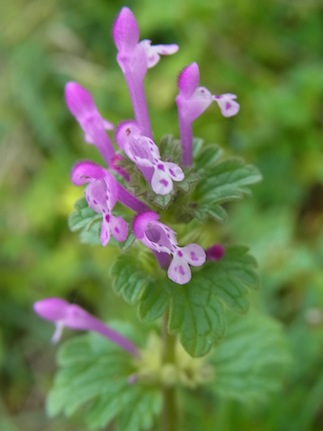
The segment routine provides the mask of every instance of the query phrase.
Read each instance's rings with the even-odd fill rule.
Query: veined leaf
[[[290,354],[281,327],[272,318],[251,310],[247,315],[241,318],[231,314],[228,320],[228,327],[226,337],[217,347],[209,359],[215,370],[215,377],[211,387],[221,396],[238,399],[243,402],[252,403],[262,401],[271,393],[278,389],[287,366],[290,362]]]
[[[100,238],[100,231],[102,219],[102,214],[97,213],[89,207],[87,202],[85,198],[81,198],[75,202],[75,209],[70,215],[68,220],[68,224],[71,231],[80,231],[80,241],[83,243],[98,245],[101,245]],[[122,251],[124,251],[131,247],[134,241],[134,236],[131,232],[128,237],[125,241],[121,243],[117,241],[111,236],[109,243],[111,245],[118,245]]]
[[[81,198],[75,202],[75,209],[70,215],[68,219],[68,224],[71,231],[80,231],[80,236],[81,242],[91,244],[100,244],[99,235],[99,231],[102,219],[102,215],[97,213],[89,207],[85,198]]]
[[[171,291],[169,327],[170,331],[179,333],[182,346],[193,356],[201,356],[206,354],[218,339],[223,336],[225,329],[225,321],[223,304],[234,311],[245,314],[249,305],[247,298],[247,289],[258,287],[258,279],[256,269],[256,263],[253,257],[249,255],[246,247],[235,246],[228,249],[224,258],[216,262],[210,262],[193,274],[191,282],[186,286],[174,286]]]
[[[160,317],[169,309],[169,331],[179,334],[182,345],[191,356],[202,356],[209,352],[215,342],[223,336],[225,329],[225,321],[223,305],[239,313],[247,312],[248,306],[247,294],[248,288],[257,288],[258,282],[255,259],[249,255],[247,247],[235,246],[228,249],[225,256],[219,261],[208,263],[193,272],[192,280],[186,285],[180,286],[170,281],[167,277],[166,273],[161,271],[154,262],[150,264],[141,259],[137,251],[120,256],[113,268],[112,273],[114,277],[114,288],[117,293],[123,296],[128,303],[137,304],[139,317],[143,320],[151,321]]]
[[[260,181],[262,177],[259,171],[255,166],[246,164],[242,159],[236,158],[231,158],[222,160],[222,151],[217,145],[208,145],[202,148],[200,144],[196,152],[196,172],[200,178],[200,180],[195,189],[192,198],[195,203],[194,208],[196,215],[201,221],[207,218],[212,218],[218,221],[225,221],[227,214],[225,210],[221,205],[226,202],[243,198],[243,196],[250,193],[248,186],[256,183]]]
[[[113,420],[119,421],[117,431],[139,431],[149,429],[152,425],[154,418],[159,412],[161,408],[161,395],[156,388],[141,385],[140,382],[131,385],[127,380],[135,371],[131,356],[102,337],[95,334],[88,334],[83,336],[78,336],[67,342],[60,349],[58,355],[59,370],[54,381],[54,385],[49,394],[47,405],[48,412],[52,416],[62,413],[69,417],[82,409],[85,421],[91,430],[103,429]]]

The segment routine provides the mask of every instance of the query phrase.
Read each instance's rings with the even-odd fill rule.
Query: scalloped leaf
[[[224,304],[230,309],[239,313],[245,313],[248,309],[249,303],[247,297],[247,291],[258,287],[259,282],[256,270],[256,260],[248,254],[248,247],[235,246],[228,249],[224,258],[216,262],[209,262],[199,271],[194,273],[191,281],[188,286],[177,286],[172,289],[171,294],[169,325],[169,330],[179,334],[182,345],[188,353],[195,357],[204,355],[209,352],[214,343],[223,336],[225,329]]]
[[[95,334],[88,334],[76,337],[62,345],[58,353],[59,370],[55,378],[53,387],[48,395],[47,408],[50,417],[61,413],[71,417],[76,411],[82,411],[86,423],[91,430],[103,429],[114,419],[117,424],[116,431],[139,431],[151,428],[154,420],[161,410],[161,395],[156,388],[144,386],[139,383],[130,384],[128,380],[135,370],[132,357],[102,337]],[[120,327],[125,328],[124,323]]]
[[[256,260],[248,254],[248,248],[240,246],[234,246],[227,249],[226,255],[219,261],[206,263],[203,267],[193,271],[192,280],[186,285],[180,286],[170,281],[164,272],[159,269],[153,260],[147,261],[138,254],[138,250],[134,250],[126,255],[120,255],[112,270],[114,281],[114,290],[125,299],[128,303],[137,304],[140,320],[151,321],[161,317],[169,308],[169,320],[168,325],[170,332],[179,334],[181,343],[188,353],[193,356],[202,356],[209,352],[214,343],[223,336],[225,329],[224,305],[236,312],[243,313],[247,311],[249,304],[247,297],[248,289],[256,288],[259,282],[256,270]]]
[[[89,207],[87,202],[84,197],[75,202],[74,206],[75,210],[71,213],[68,219],[68,225],[71,231],[80,231],[80,239],[82,243],[95,244],[100,244],[99,234],[100,224],[101,226],[102,215],[97,213]]]
[[[163,315],[168,305],[169,297],[167,285],[168,281],[162,282],[161,277],[157,275],[160,271],[155,263],[151,258],[151,254],[145,253],[142,255],[136,250],[132,249],[127,255],[122,254],[118,257],[116,262],[112,269],[112,275],[114,279],[114,289],[117,294],[122,296],[127,303],[133,304],[138,303],[138,313],[141,320],[148,321],[152,321]]]
[[[249,186],[258,182],[262,179],[260,172],[255,166],[247,164],[240,158],[230,158],[222,160],[223,151],[216,145],[208,145],[203,148],[200,143],[196,153],[196,172],[199,176],[200,180],[195,189],[192,198],[195,203],[194,208],[194,212],[200,221],[211,218],[217,221],[224,222],[227,217],[227,213],[221,204],[234,200],[241,199],[246,195],[250,194]]]
[[[68,226],[72,232],[79,231],[80,241],[82,243],[97,245],[101,245],[100,238],[100,231],[102,219],[102,215],[96,212],[89,207],[85,197],[83,197],[74,203],[75,210],[70,215],[68,219]],[[116,245],[123,251],[129,249],[135,241],[134,235],[130,232],[127,238],[124,242],[118,242],[111,236],[109,243],[111,245]]]
[[[290,353],[282,329],[277,322],[269,317],[253,310],[241,319],[234,315],[228,316],[228,327],[225,339],[218,346],[208,359],[214,367],[215,377],[211,385],[215,392],[219,395],[226,398],[234,398],[246,403],[254,404],[263,401],[272,393],[278,390],[282,382],[282,378],[291,360]]]

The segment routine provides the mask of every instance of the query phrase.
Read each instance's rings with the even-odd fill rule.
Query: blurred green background
[[[197,60],[201,73],[201,83],[215,93],[232,92],[238,95],[242,110],[236,118],[229,120],[220,117],[217,107],[212,107],[195,123],[194,134],[224,147],[229,154],[236,154],[257,165],[264,176],[263,182],[255,187],[253,198],[229,206],[230,221],[220,230],[219,241],[247,243],[258,260],[263,285],[256,298],[258,305],[280,320],[288,337],[293,359],[282,390],[265,405],[245,408],[232,401],[220,401],[214,407],[214,421],[206,430],[317,431],[323,429],[323,135],[323,2],[319,0],[163,0],[128,1],[140,24],[142,38],[149,38],[155,43],[179,43],[180,51],[175,56],[164,58],[147,76],[146,87],[153,128],[157,139],[167,133],[178,134],[175,104],[176,76],[185,65]],[[1,275],[0,282],[0,431],[83,430],[82,420],[47,419],[44,410],[44,399],[55,370],[55,348],[49,343],[52,327],[32,314],[33,301],[49,296],[63,296],[82,305],[100,317],[136,319],[133,311],[111,292],[109,270],[117,253],[117,249],[80,245],[77,234],[70,233],[67,227],[67,218],[82,190],[70,185],[69,172],[74,162],[84,157],[101,162],[95,148],[84,143],[82,132],[64,105],[63,90],[67,80],[76,80],[92,93],[102,114],[115,124],[133,115],[123,77],[115,61],[116,52],[111,35],[111,24],[124,3],[117,0],[2,0],[0,22],[1,35],[0,116]]]

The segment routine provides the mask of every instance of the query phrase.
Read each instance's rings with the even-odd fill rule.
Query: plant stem
[[[162,419],[161,423],[162,427],[162,431],[178,431],[178,416],[176,398],[176,385],[171,385],[169,386],[164,386],[163,391],[163,402]],[[176,337],[168,333],[167,325],[168,317],[168,313],[165,313],[163,320],[162,331],[162,335],[164,342],[163,363],[175,364],[175,355]]]

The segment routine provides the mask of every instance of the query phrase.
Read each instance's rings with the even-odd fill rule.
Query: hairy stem
[[[163,402],[162,419],[161,423],[162,427],[162,431],[178,431],[178,416],[176,398],[176,385],[171,385],[169,386],[164,386],[163,391]],[[166,313],[163,318],[162,335],[164,343],[163,362],[173,364],[175,363],[175,355],[176,337],[168,333],[167,325],[168,317],[168,313]]]

